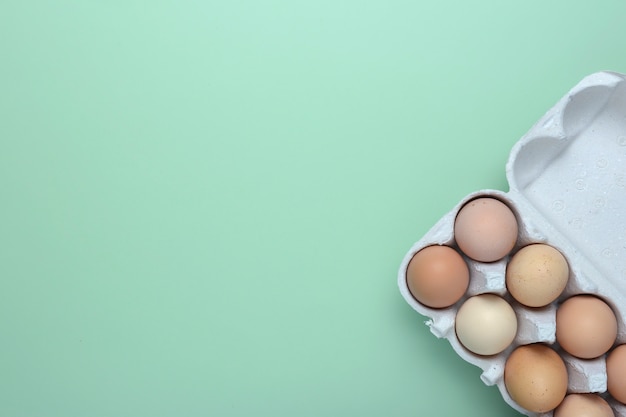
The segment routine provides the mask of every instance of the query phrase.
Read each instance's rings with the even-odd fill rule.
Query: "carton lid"
[[[589,277],[590,281],[609,281],[621,294],[626,296],[626,76],[617,73],[599,72],[584,78],[531,128],[513,147],[507,165],[507,178],[511,189],[510,193],[534,208],[547,227],[566,241],[589,264],[583,267],[587,275],[602,275]]]

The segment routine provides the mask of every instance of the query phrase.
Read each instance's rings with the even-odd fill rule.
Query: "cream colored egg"
[[[517,317],[511,305],[505,299],[493,294],[482,294],[470,298],[463,303],[457,314],[455,327],[457,336],[462,345],[472,352],[481,355],[492,355],[502,352],[512,343],[517,333]]]

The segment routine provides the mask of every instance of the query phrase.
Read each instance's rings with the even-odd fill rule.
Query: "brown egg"
[[[565,288],[569,275],[569,268],[566,259],[557,249],[545,244],[532,244],[521,249],[511,258],[506,270],[506,281],[507,289],[518,302],[530,307],[543,307],[556,300]]]
[[[558,308],[556,316],[556,339],[563,349],[572,355],[582,359],[590,359],[598,357],[607,352],[615,342],[617,334],[617,320],[612,310],[605,302],[594,296],[588,295],[578,295],[568,299]]]
[[[566,396],[562,403],[554,411],[553,417],[615,417],[613,410],[607,402],[601,397],[595,394],[571,394]]]
[[[511,354],[505,363],[504,380],[507,391],[513,400],[526,410],[538,413],[550,411],[557,407],[565,397],[568,384],[568,376],[565,364],[559,355],[551,348],[542,344],[532,344],[518,347]]]
[[[509,207],[497,199],[486,197],[473,200],[464,205],[459,212],[455,220],[454,231],[456,241],[462,252],[472,259],[483,262],[491,262],[499,260],[508,254],[514,246],[517,239],[518,225],[515,216]]]
[[[443,308],[448,307],[459,301],[466,291],[469,285],[469,270],[465,261],[457,251],[447,246],[433,245],[425,248],[416,253],[411,260],[407,269],[407,282],[409,290],[417,301],[431,308]]]
[[[610,352],[607,358],[606,366],[607,368],[607,380],[608,392],[618,401],[626,405],[626,345],[620,345]]]

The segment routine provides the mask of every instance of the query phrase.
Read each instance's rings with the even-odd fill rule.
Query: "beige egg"
[[[600,356],[607,352],[615,342],[617,334],[617,319],[611,308],[603,300],[591,295],[578,295],[568,299],[558,307],[556,318],[556,337],[557,341],[563,349],[572,355],[582,359],[592,359]]]
[[[463,297],[469,285],[469,269],[464,259],[457,251],[450,247],[441,245],[433,245],[422,249],[413,256],[407,268],[407,284],[410,292],[417,301],[431,308],[444,308],[453,305]]]
[[[569,268],[566,259],[557,249],[545,244],[532,244],[521,249],[513,256],[507,266],[506,273],[506,283],[508,291],[520,303],[530,307],[543,307],[556,300],[561,294],[567,285],[569,274]]]
[[[526,410],[537,413],[547,412],[557,407],[566,395],[568,383],[568,376],[566,367],[560,356],[551,348],[542,344],[521,345],[514,350],[506,361],[504,375],[504,380],[507,391],[513,400]]]
[[[454,226],[455,239],[462,252],[472,259],[483,262],[494,262],[506,256],[513,248],[517,240],[518,224],[514,214],[508,206],[496,198],[485,197],[472,200],[463,206],[457,215]]]
[[[554,411],[553,417],[615,417],[615,414],[609,404],[601,397],[595,394],[568,394],[561,404]]]
[[[463,303],[456,315],[455,329],[458,338],[463,346],[474,353],[481,355],[492,355],[502,352],[512,343],[517,333],[517,317],[511,305],[505,300],[495,294],[482,294],[470,298]]]
[[[626,405],[626,345],[619,345],[608,354],[606,363],[607,371],[607,382],[608,392],[618,401]]]

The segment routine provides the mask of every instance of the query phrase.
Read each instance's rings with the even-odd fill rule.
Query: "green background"
[[[626,4],[622,1],[585,2],[349,1],[49,1],[1,0],[0,11],[0,415],[10,417],[136,416],[517,416],[495,389],[480,382],[480,370],[459,359],[446,340],[436,339],[398,293],[396,270],[408,248],[465,195],[484,188],[507,189],[504,168],[512,145],[582,77],[602,69],[626,72]]]

